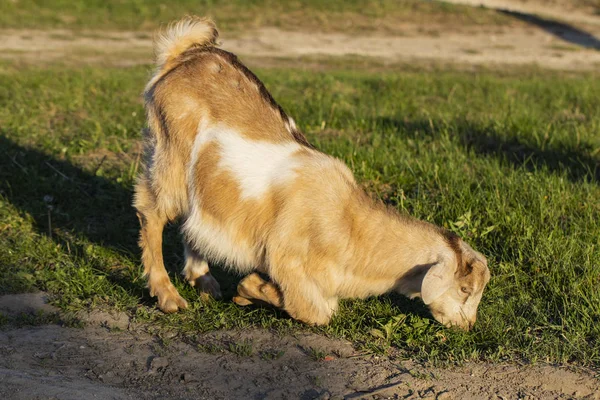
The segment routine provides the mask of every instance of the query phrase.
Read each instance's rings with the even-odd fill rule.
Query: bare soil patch
[[[17,328],[5,324],[0,332],[0,397],[15,399],[78,399],[91,396],[100,399],[150,399],[161,398],[220,399],[243,398],[272,399],[367,399],[371,398],[444,399],[462,398],[477,399],[600,399],[600,381],[593,371],[538,364],[529,365],[476,363],[450,368],[438,368],[404,360],[399,353],[384,357],[359,353],[349,342],[306,333],[287,336],[264,330],[236,331],[221,331],[195,336],[180,336],[175,332],[156,335],[148,332],[151,328],[132,323],[125,314],[95,312],[79,314],[87,325],[83,330],[50,325]],[[21,303],[26,303],[29,310],[44,309],[43,294],[29,295],[8,295],[0,297],[3,313],[23,310]]]

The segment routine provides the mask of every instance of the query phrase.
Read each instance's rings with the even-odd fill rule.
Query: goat
[[[162,252],[162,233],[166,222],[181,218],[185,252],[185,266],[182,273],[190,284],[218,298],[221,294],[219,285],[210,272],[208,262],[222,263],[245,277],[240,283],[234,301],[241,305],[264,302],[283,308],[291,317],[309,324],[328,324],[341,298],[364,298],[395,291],[410,297],[421,297],[438,322],[468,329],[473,325],[483,290],[490,278],[486,258],[454,234],[428,223],[401,214],[370,198],[357,183],[351,171],[343,162],[319,151],[309,143],[294,122],[275,101],[260,80],[232,54],[217,47],[218,30],[210,19],[187,17],[169,26],[155,42],[157,67],[144,92],[147,124],[144,134],[144,167],[135,185],[134,203],[140,223],[140,246],[150,294],[158,297],[158,308],[167,313],[186,308],[187,303],[172,284],[164,267]],[[258,273],[267,274],[271,281],[264,281]]]

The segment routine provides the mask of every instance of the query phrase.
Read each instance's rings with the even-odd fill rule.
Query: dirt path
[[[600,17],[589,14],[588,19],[595,23],[577,27],[535,17],[515,15],[515,26],[453,28],[429,26],[425,32],[422,26],[402,24],[402,36],[362,36],[332,33],[285,31],[275,28],[266,28],[245,32],[233,37],[224,32],[222,39],[222,48],[255,60],[281,58],[294,60],[304,56],[323,56],[328,57],[357,56],[370,57],[384,64],[430,62],[463,65],[488,65],[505,67],[523,65],[534,65],[557,70],[598,70],[600,66]],[[0,58],[39,64],[54,62],[104,64],[122,66],[151,63],[151,46],[151,35],[146,32],[75,32],[56,30],[49,31],[1,30],[0,35]],[[352,59],[346,61],[351,65]]]
[[[374,394],[385,398],[432,399],[569,399],[573,398],[600,399],[600,382],[588,373],[547,366],[525,367],[506,365],[474,364],[455,369],[440,369],[422,366],[412,362],[380,357],[353,357],[355,352],[349,343],[306,334],[295,337],[281,337],[266,331],[222,332],[189,340],[173,337],[168,345],[154,337],[141,331],[111,332],[108,328],[96,327],[77,329],[47,326],[0,331],[0,397],[15,399],[49,398],[70,399],[87,398],[90,392],[98,399],[143,399],[166,398],[226,399],[239,398],[284,399],[373,398]],[[228,343],[240,343],[241,339],[251,341],[253,355],[238,356],[227,349]],[[311,346],[333,355],[322,361],[314,360],[308,353]],[[198,350],[198,345],[208,346],[214,354]],[[267,359],[267,354],[282,355],[276,359]]]
[[[381,357],[357,353],[350,343],[307,333],[285,336],[262,330],[238,331],[222,331],[190,337],[165,334],[158,336],[147,333],[145,327],[131,324],[125,314],[113,315],[96,311],[88,315],[79,315],[89,323],[85,329],[66,328],[53,325],[19,328],[5,325],[0,332],[0,398],[21,399],[78,399],[91,397],[98,399],[242,399],[356,399],[385,398],[427,399],[575,399],[600,400],[600,379],[588,370],[569,371],[565,368],[544,365],[530,366],[478,363],[447,369],[428,367],[393,356]],[[44,302],[42,294],[0,295],[0,311],[7,315],[38,310],[52,311]]]

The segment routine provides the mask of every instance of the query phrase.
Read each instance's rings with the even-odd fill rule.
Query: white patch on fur
[[[220,226],[212,224],[204,219],[201,212],[201,207],[195,199],[195,195],[191,195],[192,203],[191,212],[183,225],[182,229],[189,243],[199,252],[212,261],[223,262],[237,271],[241,273],[246,273],[252,271],[256,265],[255,250],[250,244],[233,240],[233,234],[237,229],[232,226]]]
[[[190,195],[190,212],[183,226],[187,239],[195,249],[211,260],[222,261],[233,267],[240,273],[249,272],[257,267],[259,250],[254,243],[239,242],[235,237],[240,228],[233,220],[221,225],[212,224],[203,217],[201,200],[196,197],[195,168],[203,148],[212,141],[218,143],[220,148],[220,168],[225,169],[238,181],[242,198],[260,198],[272,185],[293,179],[295,164],[292,158],[294,152],[301,148],[297,143],[277,144],[246,139],[234,130],[222,125],[209,125],[207,121],[200,121],[198,132],[193,145],[188,166],[188,191]]]
[[[236,267],[236,271],[251,270],[254,260],[252,248],[246,244],[235,242],[232,237],[237,227],[229,226],[220,226],[212,224],[203,218],[201,201],[197,198],[194,169],[204,146],[217,139],[223,130],[217,127],[211,127],[205,119],[199,122],[198,132],[191,150],[190,161],[188,165],[188,189],[190,201],[190,213],[187,217],[182,229],[188,241],[192,247],[204,256],[213,261],[223,262]]]
[[[192,194],[195,192],[192,188],[195,188],[194,169],[195,165],[197,164],[199,155],[202,149],[214,136],[209,128],[208,122],[202,118],[199,123],[197,133],[191,150],[190,157],[190,161],[188,165],[188,173],[187,177],[188,181],[188,188]]]
[[[241,195],[244,199],[250,198],[259,199],[275,184],[293,181],[297,164],[293,159],[293,154],[301,148],[296,142],[281,144],[250,140],[243,137],[233,130],[223,129],[215,136],[222,149],[220,166],[232,173],[240,185]]]

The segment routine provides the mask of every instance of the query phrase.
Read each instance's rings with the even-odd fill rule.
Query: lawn
[[[3,63],[0,74],[0,294],[42,289],[52,294],[54,303],[68,313],[88,309],[122,310],[151,328],[176,330],[185,336],[217,329],[264,327],[285,333],[309,329],[328,335],[350,339],[360,348],[379,353],[398,348],[404,356],[433,361],[498,360],[547,361],[600,367],[600,82],[595,75],[569,75],[535,70],[525,74],[397,71],[389,72],[283,69],[254,69],[316,147],[345,161],[371,193],[401,211],[454,230],[488,257],[493,277],[481,303],[478,322],[471,333],[447,329],[431,321],[420,302],[395,296],[343,302],[339,313],[327,328],[309,328],[274,310],[236,307],[230,300],[238,277],[216,269],[226,298],[221,302],[202,298],[179,278],[183,250],[175,225],[166,232],[165,261],[177,286],[191,308],[172,316],[159,313],[143,282],[137,240],[138,224],[131,205],[133,180],[139,167],[140,131],[144,124],[141,92],[152,67],[113,68],[16,67]]]
[[[150,30],[187,14],[208,15],[218,20],[220,28],[229,33],[236,30],[267,26],[275,26],[287,29],[354,32],[383,32],[403,34],[403,23],[421,24],[425,30],[434,25],[452,25],[455,29],[465,26],[492,24],[509,24],[514,22],[512,18],[495,11],[445,3],[416,0],[294,0],[290,1],[268,0],[181,0],[170,2],[162,0],[127,1],[119,0],[28,0],[8,1],[0,3],[0,28],[49,28],[72,29]]]

